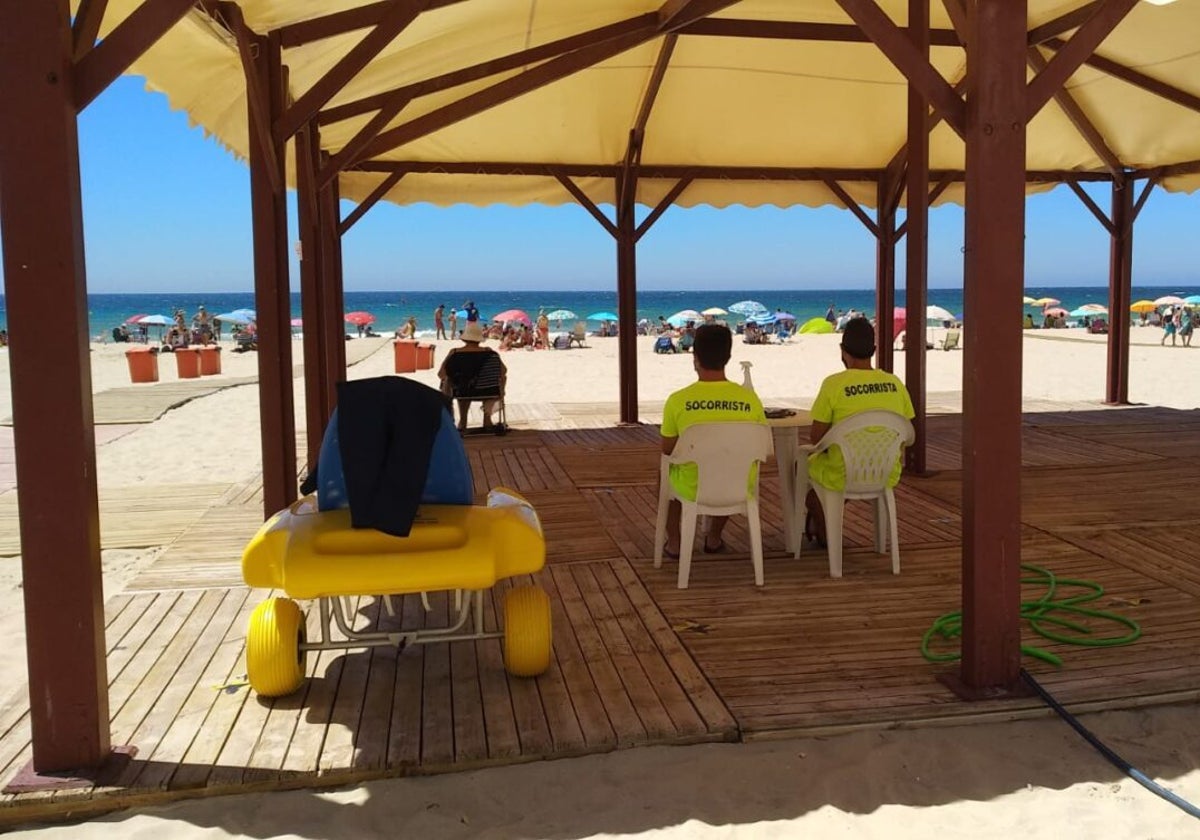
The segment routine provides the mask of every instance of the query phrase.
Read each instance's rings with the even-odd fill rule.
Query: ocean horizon
[[[379,290],[375,291],[345,291],[345,311],[368,311],[377,317],[373,327],[380,332],[390,332],[415,315],[420,329],[432,329],[434,309],[440,304],[459,309],[467,300],[472,300],[486,320],[507,309],[521,309],[535,317],[539,309],[572,311],[582,320],[595,313],[616,312],[616,290],[426,291]],[[659,315],[667,317],[682,309],[726,308],[741,300],[756,300],[772,311],[778,309],[792,313],[802,320],[823,315],[831,304],[837,310],[855,309],[872,317],[875,313],[874,288],[862,289],[830,289],[648,290],[637,293],[637,317],[656,321]],[[211,315],[255,307],[253,292],[206,292],[174,291],[146,293],[100,293],[88,295],[90,336],[105,335],[134,315],[170,315],[182,308],[189,320],[202,304]],[[1107,287],[1030,286],[1025,293],[1033,298],[1054,297],[1069,311],[1086,303],[1107,303]],[[927,302],[964,316],[962,288],[929,288]],[[1200,292],[1200,284],[1191,286],[1134,286],[1132,299],[1154,299],[1168,294],[1191,295]],[[300,294],[291,292],[292,318],[301,318]],[[0,329],[7,329],[7,312],[4,295],[0,295]],[[905,306],[905,289],[896,289],[896,306]]]

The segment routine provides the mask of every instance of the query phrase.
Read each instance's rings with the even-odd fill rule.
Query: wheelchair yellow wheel
[[[551,652],[551,617],[549,597],[544,590],[535,586],[521,586],[508,591],[504,603],[504,657],[506,670],[515,676],[530,677],[542,674],[549,667]]]
[[[283,598],[271,598],[258,605],[251,615],[247,635],[247,668],[249,684],[262,697],[280,697],[294,692],[304,682],[306,653],[300,648],[305,639],[305,624],[304,617],[295,601]]]

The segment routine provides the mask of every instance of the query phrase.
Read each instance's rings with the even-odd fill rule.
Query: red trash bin
[[[125,351],[132,383],[140,383],[156,382],[159,381],[157,348],[141,346],[129,348]]]
[[[180,347],[175,349],[174,354],[176,361],[178,378],[183,379],[198,378],[200,374],[200,355],[195,348],[187,347]]]
[[[415,372],[417,368],[417,341],[407,339],[398,339],[393,342],[394,346],[394,353],[395,373]]]
[[[200,375],[209,375],[220,374],[222,371],[221,367],[220,346],[214,344],[212,345],[203,345],[195,349],[199,356]]]
[[[416,369],[421,370],[428,369],[432,369],[434,365],[434,359],[435,345],[427,343],[418,343],[416,349]]]

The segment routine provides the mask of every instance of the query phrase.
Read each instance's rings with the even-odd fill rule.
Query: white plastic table
[[[796,485],[795,478],[795,466],[800,445],[798,429],[811,425],[811,415],[806,409],[792,409],[795,413],[789,416],[778,418],[767,418],[772,430],[776,462],[778,467],[781,495],[782,514],[786,551],[795,552],[803,523],[794,522]]]

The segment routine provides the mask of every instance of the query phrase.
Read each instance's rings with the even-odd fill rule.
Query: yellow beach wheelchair
[[[473,485],[463,446],[449,413],[438,403],[439,414],[420,499],[406,537],[369,527],[354,527],[342,459],[338,414],[348,409],[342,384],[339,388],[339,403],[322,444],[316,493],[310,493],[266,522],[246,547],[242,561],[243,577],[249,586],[282,590],[290,597],[267,599],[252,612],[247,633],[247,667],[249,684],[262,697],[289,695],[305,682],[307,651],[362,648],[502,638],[506,671],[517,676],[537,676],[550,666],[551,624],[549,597],[539,586],[520,586],[505,593],[502,633],[484,630],[484,598],[499,579],[538,572],[545,562],[545,541],[535,509],[516,492],[496,487],[483,506],[472,505]],[[378,595],[388,616],[397,615],[393,597],[443,591],[454,591],[458,617],[446,628],[389,632],[355,629],[349,596]],[[306,619],[294,598],[317,601],[321,639],[312,642],[306,638]],[[385,388],[411,392],[411,386],[433,391],[409,380],[386,376]],[[390,467],[405,460],[392,453],[384,456]],[[391,434],[389,446],[395,443],[412,435]]]

